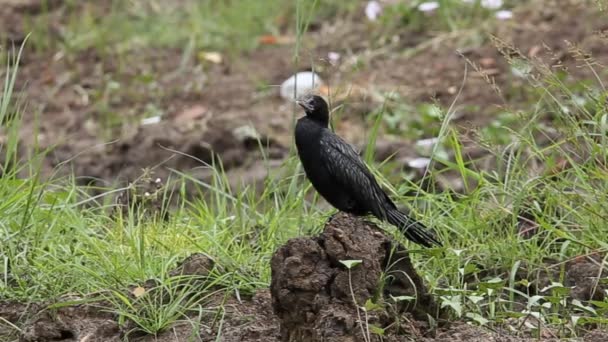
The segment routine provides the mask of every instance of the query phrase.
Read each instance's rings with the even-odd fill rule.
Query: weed
[[[574,298],[566,277],[566,263],[582,255],[606,255],[607,184],[607,113],[603,66],[573,44],[570,51],[579,62],[598,76],[593,80],[571,84],[565,73],[527,56],[508,44],[495,40],[514,72],[527,82],[526,93],[534,101],[523,109],[505,108],[491,125],[475,133],[476,143],[488,153],[480,160],[467,160],[463,134],[450,126],[454,112],[435,103],[409,104],[401,97],[387,96],[385,105],[370,117],[372,127],[364,157],[382,183],[399,202],[409,202],[425,224],[435,229],[445,245],[444,256],[436,252],[412,253],[413,261],[443,308],[455,318],[491,328],[508,326],[515,331],[525,329],[539,337],[548,329],[558,337],[574,337],[587,325],[607,326],[606,257],[596,261],[598,272],[592,292],[603,295],[590,301]],[[294,153],[281,165],[286,177],[267,177],[263,189],[232,189],[220,161],[200,165],[213,171],[209,183],[177,170],[162,195],[162,211],[170,209],[169,219],[147,214],[146,208],[131,207],[124,214],[116,215],[111,197],[126,189],[93,189],[103,194],[92,196],[71,177],[39,179],[40,161],[46,151],[32,150],[29,155],[20,150],[19,132],[24,106],[14,92],[18,56],[8,61],[0,106],[2,173],[0,180],[0,297],[30,302],[51,300],[61,304],[66,293],[76,293],[108,304],[104,309],[116,313],[130,330],[155,334],[180,321],[200,322],[202,317],[214,316],[221,327],[225,313],[214,295],[244,297],[268,285],[270,278],[269,261],[275,249],[291,237],[317,233],[329,214],[317,206],[318,197],[303,177]],[[254,48],[258,33],[279,31],[272,18],[286,7],[284,1],[268,2],[242,1],[220,2],[202,1],[185,8],[167,8],[159,2],[115,2],[109,15],[97,19],[95,4],[70,4],[86,7],[81,16],[72,18],[59,43],[66,51],[76,52],[91,48],[118,54],[131,49],[189,45],[194,49],[224,49],[230,53]],[[374,142],[384,130],[413,139],[436,136],[439,142],[429,156],[434,162],[425,174],[425,183],[411,182],[405,177],[393,188],[374,164]],[[489,15],[478,9],[442,0],[439,27],[456,32]],[[205,279],[167,276],[176,263],[188,255],[203,252],[213,258],[217,266]],[[96,97],[97,109],[107,115],[106,125],[110,130],[121,123],[113,114],[110,98],[123,90],[108,77],[107,87],[101,87]],[[461,194],[427,187],[448,172],[456,175],[465,185]],[[298,1],[296,30],[300,39],[312,20],[313,4]],[[35,33],[32,44],[40,50],[52,49],[43,33],[48,18],[31,23]],[[393,9],[406,23],[421,23],[422,15],[402,6]],[[156,284],[135,297],[131,287],[154,278]],[[365,338],[381,334],[384,327],[362,326]],[[557,268],[547,284],[539,285],[539,272]],[[358,321],[363,322],[373,303],[366,303]],[[186,187],[198,193],[194,198],[185,197]],[[148,115],[158,115],[157,107],[151,104]],[[322,7],[330,14],[342,9]],[[531,232],[527,237],[520,233],[522,227]],[[479,10],[468,18],[460,14]],[[177,198],[177,204],[169,205],[170,198]],[[394,302],[417,300],[403,297]],[[547,263],[556,259],[558,267]]]

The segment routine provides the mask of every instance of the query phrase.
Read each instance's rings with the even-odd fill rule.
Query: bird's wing
[[[341,187],[344,191],[348,191],[353,198],[359,203],[364,203],[372,213],[381,217],[385,217],[386,204],[393,208],[394,205],[390,199],[380,187],[374,177],[360,157],[351,146],[339,137],[328,130],[321,137],[320,144],[324,151],[321,155],[321,163],[326,167],[334,182]]]

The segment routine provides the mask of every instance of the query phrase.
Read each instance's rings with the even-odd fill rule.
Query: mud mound
[[[525,339],[506,335],[502,335],[490,332],[479,327],[464,323],[457,323],[450,326],[449,328],[439,332],[437,334],[434,338],[424,339],[427,342],[444,342],[459,341],[482,342],[516,342],[525,341]]]
[[[601,342],[608,341],[608,330],[596,329],[586,334],[584,338],[584,341],[589,342]]]
[[[570,294],[572,298],[584,301],[590,300],[603,301],[606,299],[606,290],[608,290],[608,285],[601,280],[608,277],[608,272],[602,259],[599,255],[594,255],[590,256],[577,258],[569,262],[567,266],[566,280],[565,285],[572,288]]]
[[[561,262],[551,259],[544,260],[545,266],[531,273],[528,269],[531,268],[536,269],[536,267],[525,265],[518,272],[516,276],[516,281],[526,280],[531,284],[528,290],[535,294],[547,294],[543,290],[549,287],[553,282],[563,283],[564,287],[570,288],[570,298],[582,301],[602,301],[606,299],[606,290],[608,290],[608,285],[601,280],[608,277],[608,271],[603,263],[604,254],[592,254],[579,256],[565,262]],[[562,268],[564,273],[562,278]],[[520,290],[527,290],[523,288]]]
[[[362,334],[368,324],[379,327],[384,327],[391,323],[391,315],[385,310],[369,310],[365,313],[356,307],[362,307],[369,300],[381,298],[383,294],[377,292],[382,289],[383,275],[388,276],[384,280],[385,295],[390,294],[397,296],[415,296],[418,302],[405,309],[416,315],[437,314],[437,308],[424,286],[422,280],[415,271],[405,250],[399,246],[394,249],[391,241],[373,224],[346,214],[339,213],[328,222],[323,233],[317,238],[297,238],[291,240],[277,251],[271,261],[272,275],[271,292],[273,299],[273,308],[280,321],[282,341],[363,341],[367,338]],[[361,264],[351,268],[350,272],[340,261],[360,260]],[[383,274],[388,264],[393,264],[388,273]],[[379,336],[371,335],[371,341],[381,340]]]
[[[124,333],[126,329],[120,327],[115,316],[90,305],[82,305],[67,307],[56,310],[41,310],[42,306],[38,306],[30,308],[25,304],[15,303],[0,303],[0,317],[22,329],[20,338],[16,329],[4,324],[0,321],[0,341],[44,342],[49,341],[77,341],[100,342],[136,341],[143,342],[166,342],[199,341],[210,342],[219,340],[225,342],[280,342],[278,322],[272,311],[270,296],[268,290],[261,290],[252,299],[241,302],[231,299],[224,304],[225,316],[220,323],[214,324],[214,316],[204,316],[199,327],[191,322],[179,321],[173,326],[155,336],[151,335],[139,334],[126,337]],[[20,323],[20,318],[25,315],[30,317],[24,322]]]
[[[119,336],[119,326],[112,314],[103,311],[93,306],[81,305],[65,307],[54,310],[43,310],[33,316],[27,321],[20,337],[20,341],[27,342],[50,341],[105,341],[109,342],[120,341]]]
[[[170,216],[163,202],[165,200],[164,191],[164,185],[162,179],[157,177],[155,179],[151,173],[144,173],[141,178],[134,182],[126,189],[118,194],[115,200],[117,206],[114,214],[120,213],[126,217],[132,209],[136,211],[141,210],[149,216],[154,214],[166,219]]]
[[[272,342],[279,341],[279,330],[277,318],[272,311],[270,295],[267,290],[260,290],[254,297],[239,301],[233,298],[224,299],[224,294],[220,293],[204,303],[209,309],[210,315],[186,317],[177,321],[173,326],[154,335],[149,335],[141,332],[135,323],[128,320],[120,326],[118,316],[107,311],[108,304],[104,303],[64,306],[51,303],[27,304],[15,302],[0,302],[0,341],[21,341],[25,342],[64,341],[115,342],[119,341],[162,342],[199,341],[215,341],[234,342],[246,341],[257,342]],[[214,261],[204,254],[196,253],[186,258],[167,274],[172,277],[195,276],[204,279],[216,265]],[[169,300],[155,279],[144,282],[143,287],[148,295],[156,296],[158,301]],[[63,297],[60,302],[76,302],[84,299],[75,297]],[[215,311],[218,307],[223,307],[223,316],[219,321]],[[136,302],[132,286],[126,294]],[[200,319],[198,323],[193,322]]]
[[[498,326],[491,330],[458,321],[443,324],[431,334],[426,313],[437,318],[439,310],[413,268],[406,251],[399,247],[393,248],[390,240],[373,224],[345,214],[337,214],[327,223],[324,232],[318,237],[293,239],[277,251],[272,260],[272,282],[270,291],[266,289],[259,290],[252,298],[237,299],[222,292],[201,303],[209,314],[182,317],[170,327],[152,336],[137,331],[138,326],[129,321],[121,323],[118,316],[103,309],[109,304],[99,303],[64,306],[71,302],[88,302],[87,298],[70,296],[62,297],[58,303],[34,303],[0,302],[0,341],[102,341],[106,342],[123,341],[168,342],[197,341],[250,342],[313,341],[357,342],[364,340],[361,327],[371,326],[385,329],[382,340],[387,342],[411,340],[422,341],[501,341],[506,342],[537,341],[527,333],[516,334]],[[594,293],[585,282],[596,285],[602,258],[597,255],[591,255],[568,262],[567,286],[581,287],[582,299],[593,299],[603,288],[601,282]],[[204,279],[213,269],[221,266],[205,254],[197,253],[187,258],[167,274],[172,277],[195,276]],[[608,334],[605,330],[593,330],[572,341],[606,341]],[[399,307],[389,299],[389,294],[393,296],[415,296],[418,300]],[[142,285],[148,294],[164,295],[163,291],[155,292],[159,284],[150,279]],[[350,274],[341,261],[361,259],[361,264],[352,267]],[[542,341],[560,341],[554,334]],[[371,334],[369,340],[380,341],[380,336]],[[370,305],[369,298],[375,303],[392,305]],[[129,289],[128,294],[133,299],[133,289]],[[362,305],[367,307],[367,314],[361,310]],[[568,282],[578,279],[575,285]]]
[[[250,167],[253,163],[262,159],[258,142],[251,137],[240,134],[238,128],[221,121],[207,124],[198,119],[189,121],[183,120],[169,120],[155,124],[138,126],[117,142],[109,144],[100,144],[92,149],[82,145],[76,162],[72,165],[82,184],[115,178],[132,181],[141,176],[143,168],[153,168],[157,177],[167,179],[170,173],[169,168],[186,171],[212,164],[220,160],[226,169],[238,167]],[[60,146],[53,152],[55,161],[62,161],[52,165],[53,168],[60,166],[64,161],[74,159],[74,146]],[[261,144],[269,147],[268,154],[270,158],[283,158],[287,150],[266,137],[260,136]],[[205,180],[205,172],[198,172],[197,175]]]
[[[440,329],[437,333],[435,337],[422,339],[419,341],[430,342],[452,342],[456,341],[479,342],[532,342],[536,341],[551,342],[560,342],[564,339],[547,337],[537,338],[518,337],[499,328],[493,331],[468,323],[460,322],[455,322],[447,327]],[[585,339],[568,339],[568,341],[574,342],[583,341],[588,341]]]
[[[245,302],[240,303],[235,300],[231,300],[225,307],[226,313],[226,318],[220,328],[216,329],[202,340],[206,342],[214,342],[218,340],[216,336],[221,336],[221,341],[226,342],[239,342],[243,341],[252,342],[280,342],[279,323],[272,309],[270,292],[267,290],[260,290],[252,299]]]
[[[16,340],[19,332],[20,331],[14,327],[19,326],[19,322],[25,320],[30,314],[38,309],[38,305],[35,304],[29,305],[25,303],[13,302],[14,301],[6,302],[0,301],[0,341],[10,341],[11,339]]]

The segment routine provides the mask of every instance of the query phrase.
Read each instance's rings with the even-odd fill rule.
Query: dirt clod
[[[272,278],[271,289],[274,310],[280,321],[282,341],[365,341],[362,331],[367,324],[382,327],[389,323],[390,318],[386,310],[368,310],[366,319],[362,311],[357,312],[357,306],[361,307],[369,300],[382,296],[377,293],[382,283],[382,278],[389,261],[398,261],[386,274],[385,291],[397,296],[404,295],[417,296],[417,304],[407,308],[410,312],[434,312],[435,306],[423,285],[422,279],[416,273],[409,259],[406,251],[399,247],[393,251],[391,240],[375,225],[362,219],[339,212],[326,225],[324,231],[320,236],[313,238],[297,238],[291,240],[277,251],[271,261]],[[340,261],[361,260],[361,264],[351,267],[350,272]],[[379,337],[372,334],[371,341],[379,340]]]
[[[239,342],[243,341],[252,342],[276,342],[280,341],[279,330],[279,324],[273,312],[271,304],[271,297],[268,290],[260,290],[250,300],[240,303],[236,301],[232,300],[225,305],[226,313],[227,318],[221,326],[221,331],[213,331],[202,340],[206,342],[212,342],[217,341],[218,334],[222,337],[221,341],[226,342]]]
[[[519,271],[516,279],[520,280],[524,279],[529,281],[531,285],[530,289],[532,293],[546,295],[548,290],[543,291],[543,289],[548,289],[552,283],[557,282],[570,289],[570,297],[584,302],[593,300],[602,302],[605,298],[605,292],[608,288],[601,280],[608,276],[608,271],[603,264],[603,255],[594,254],[575,257],[567,262],[561,262],[551,259],[544,260],[545,267],[537,270],[528,276],[527,271],[525,266]],[[565,272],[563,279],[560,275],[562,267]]]
[[[498,332],[494,332],[469,324],[460,322],[452,323],[449,328],[439,331],[434,338],[424,339],[425,342],[450,342],[457,341],[480,342],[526,342],[530,340],[509,335],[510,334],[502,334]],[[542,340],[545,341],[549,341],[553,342],[553,340]]]
[[[149,215],[154,215],[159,214],[163,219],[168,219],[168,212],[164,206],[165,197],[164,196],[164,184],[161,178],[157,177],[152,177],[152,173],[144,170],[144,174],[138,179],[130,184],[124,191],[120,192],[116,198],[117,207],[124,217],[128,216],[130,210],[141,210],[145,212]]]
[[[201,253],[196,253],[191,255],[184,260],[173,270],[169,272],[169,276],[196,276],[205,277],[209,275],[215,264],[213,260],[206,255]]]
[[[570,294],[572,298],[584,301],[592,300],[599,301],[605,300],[605,292],[608,288],[606,284],[599,281],[608,277],[608,271],[604,265],[602,259],[597,255],[591,256],[578,258],[571,261],[567,264],[567,269],[565,285],[571,287]]]
[[[48,309],[41,311],[26,322],[25,326],[20,337],[20,341],[27,342],[60,341],[102,341],[106,342],[119,341],[119,328],[117,323],[112,315],[106,312],[99,310],[92,306],[76,305],[78,306],[65,307],[55,310]]]
[[[589,342],[595,342],[608,341],[608,330],[597,329],[587,333],[584,337],[584,341]]]

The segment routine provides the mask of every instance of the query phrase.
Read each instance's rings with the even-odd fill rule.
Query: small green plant
[[[120,326],[131,322],[135,325],[126,335],[139,331],[154,335],[166,329],[179,320],[188,320],[190,315],[195,312],[211,316],[215,313],[208,308],[208,298],[220,290],[212,291],[213,283],[199,277],[184,276],[160,279],[158,286],[147,289],[137,286],[130,296],[116,290],[109,293],[103,297],[112,305],[107,309],[118,314]]]
[[[575,337],[590,326],[608,327],[608,284],[604,278],[606,243],[608,139],[607,93],[602,66],[572,45],[572,56],[595,75],[595,79],[571,82],[568,73],[545,64],[500,41],[494,41],[512,67],[510,71],[527,84],[506,94],[529,101],[516,108],[504,107],[492,123],[464,139],[462,133],[450,126],[454,111],[432,103],[413,103],[398,95],[386,95],[384,106],[367,117],[371,127],[364,159],[398,203],[412,201],[417,215],[444,238],[445,251],[411,252],[412,259],[429,288],[453,320],[463,320],[492,329],[506,327],[539,337],[549,329],[559,338]],[[156,334],[183,320],[202,325],[210,317],[219,327],[217,338],[219,342],[226,310],[210,302],[210,296],[220,293],[239,298],[267,287],[270,280],[269,260],[278,247],[292,237],[318,233],[329,213],[317,205],[318,197],[304,179],[295,154],[290,155],[276,173],[269,166],[263,189],[233,187],[219,159],[200,166],[211,171],[207,182],[175,169],[166,192],[153,194],[170,218],[146,217],[146,209],[133,207],[117,216],[113,196],[130,188],[95,188],[95,196],[71,177],[40,178],[38,170],[45,151],[23,151],[19,137],[25,100],[14,91],[20,54],[1,49],[4,80],[0,102],[1,139],[0,144],[0,298],[35,303],[58,299],[68,293],[79,293],[87,303],[104,300],[104,309],[117,314],[127,330]],[[319,9],[328,15],[344,10],[359,10],[360,2],[351,1],[344,7],[332,2],[241,2],[196,2],[181,8],[154,7],[158,2],[114,2],[111,14],[100,18],[95,4],[82,4],[86,10],[68,21],[60,42],[47,39],[48,17],[31,23],[36,50],[64,49],[68,59],[87,49],[94,49],[128,71],[132,66],[124,54],[159,47],[189,47],[180,57],[186,59],[202,50],[223,50],[228,55],[255,47],[259,33],[279,34],[279,25],[273,20],[283,12],[296,13],[297,59],[304,48],[304,33]],[[432,161],[422,183],[417,177],[392,187],[379,172],[374,161],[374,141],[385,131],[407,139],[438,138],[428,156]],[[136,84],[123,84],[115,74],[108,75],[91,98],[104,128],[110,133],[124,123],[113,107],[113,99],[127,97],[140,103],[138,85],[157,96],[161,90],[152,73],[134,77]],[[472,5],[444,0],[431,21],[434,28],[460,33],[492,15],[476,2]],[[565,276],[567,260],[592,253],[601,254],[594,291],[603,295],[591,300],[575,299]],[[422,28],[429,16],[403,2],[387,9],[375,25],[378,36],[397,28]],[[166,276],[179,260],[200,251],[212,256],[219,266],[204,279]],[[361,260],[346,260],[351,294],[365,340],[386,334],[385,328],[368,323],[368,313],[390,304],[371,300],[358,304],[352,289],[351,271],[361,266]],[[427,185],[449,173],[465,184],[459,193]],[[549,268],[551,259],[558,260],[559,274],[540,287],[538,272]],[[161,107],[154,101],[142,106],[142,116],[157,116]],[[487,154],[470,161],[465,151],[473,142]],[[418,300],[413,296],[392,297],[390,305]],[[22,328],[0,317],[0,323],[17,332]],[[529,236],[520,235],[521,228],[531,228]],[[357,67],[365,67],[365,59],[359,56]],[[59,301],[50,309],[72,304]],[[142,286],[149,279],[156,281],[152,287]],[[135,293],[130,291],[134,284],[142,284]]]
[[[439,133],[439,129],[444,118],[444,113],[438,105],[432,104],[408,105],[405,99],[394,94],[388,94],[386,98],[384,105],[375,112],[369,118],[374,120],[380,116],[388,133],[397,135],[412,139],[417,139],[425,137],[435,137]]]
[[[357,310],[357,315],[359,324],[363,338],[367,342],[371,341],[370,330],[370,326],[368,320],[367,313],[368,311],[366,307],[361,307],[358,303],[354,293],[352,283],[351,270],[362,263],[362,260],[340,260],[340,263],[344,265],[347,268],[348,272],[349,288],[352,300],[354,305]],[[364,314],[364,318],[361,317],[361,310]],[[368,303],[366,301],[366,306]]]

